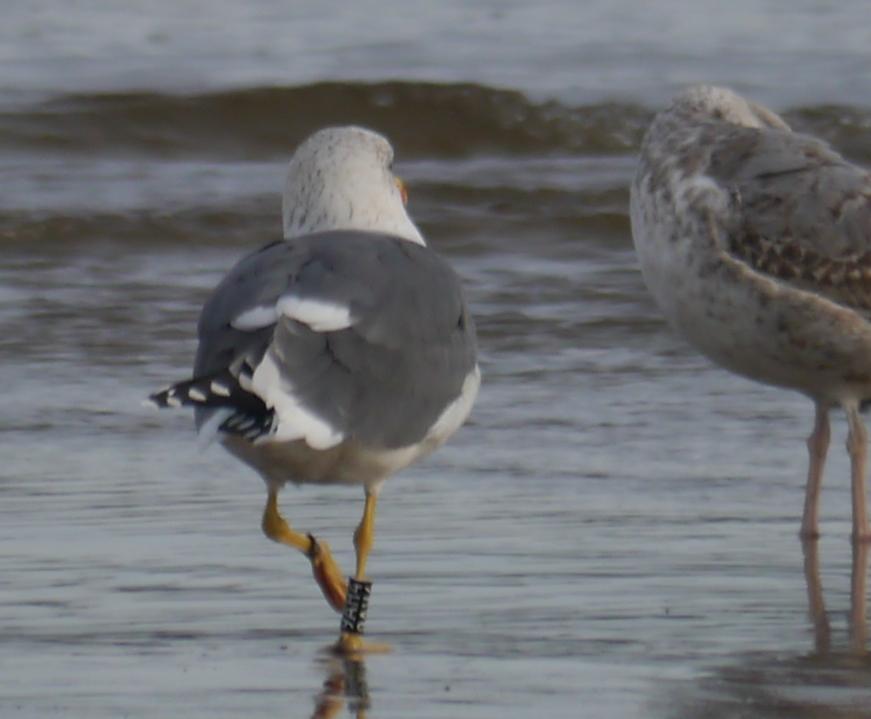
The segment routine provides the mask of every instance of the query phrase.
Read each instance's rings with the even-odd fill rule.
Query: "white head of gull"
[[[423,236],[407,214],[404,185],[392,173],[394,153],[392,147],[384,137],[370,130],[357,127],[325,128],[315,133],[300,145],[289,164],[283,200],[283,225],[285,239],[325,230],[355,230],[385,232],[424,245]]]
[[[865,493],[866,432],[858,410],[871,397],[871,177],[816,138],[793,132],[777,114],[724,88],[699,86],[679,94],[668,108],[655,117],[644,137],[639,164],[631,190],[631,229],[645,282],[670,323],[696,348],[727,369],[755,380],[800,391],[815,401],[815,427],[808,441],[810,459],[801,534],[805,537],[818,537],[818,499],[829,435],[829,408],[839,405],[846,411],[849,428],[848,450],[851,458],[854,540],[871,541]]]

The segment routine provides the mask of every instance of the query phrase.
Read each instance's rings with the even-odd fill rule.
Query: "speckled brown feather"
[[[699,173],[712,179],[728,201],[723,211],[711,208],[719,219],[725,251],[757,272],[801,289],[808,289],[843,306],[871,317],[871,174],[850,163],[819,139],[792,132],[776,114],[750,103],[758,128],[735,125],[733,119],[720,114],[696,122],[694,131],[672,132],[671,126],[686,122],[696,109],[686,104],[672,115],[665,114],[655,120],[662,126],[648,135],[660,138],[659,150],[651,158],[651,187],[663,194],[669,192],[668,175],[676,171],[686,177]],[[712,200],[712,193],[702,193],[690,201],[700,207]],[[642,152],[642,162],[655,151],[646,142]]]
[[[712,154],[709,174],[726,188],[730,196],[733,221],[729,223],[727,249],[734,257],[748,263],[753,269],[802,289],[809,289],[842,305],[866,314],[871,313],[871,177],[863,170],[849,163],[817,140],[797,134],[771,130],[750,131],[752,141],[741,138],[752,158],[735,164],[728,173],[721,158],[732,150],[729,146],[719,147]]]

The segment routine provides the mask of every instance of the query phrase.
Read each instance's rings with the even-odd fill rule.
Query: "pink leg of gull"
[[[818,510],[820,489],[825,461],[830,439],[829,411],[827,405],[818,401],[815,405],[815,419],[813,431],[806,441],[809,454],[809,464],[804,509],[800,535],[803,539],[815,539],[819,537],[818,522]]]
[[[867,460],[867,432],[859,413],[859,404],[854,400],[844,402],[844,408],[847,414],[849,430],[847,441],[847,447],[851,460],[852,505],[853,513],[853,540],[857,542],[866,542],[871,541],[871,527],[868,520],[865,479]]]

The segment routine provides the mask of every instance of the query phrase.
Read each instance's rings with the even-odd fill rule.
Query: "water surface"
[[[21,717],[220,716],[527,717],[543,710],[556,717],[871,717],[871,674],[864,609],[866,557],[850,552],[850,502],[843,420],[836,418],[816,551],[797,540],[812,406],[798,396],[749,383],[710,366],[667,329],[642,285],[628,232],[627,190],[640,137],[654,110],[682,83],[704,79],[728,83],[781,110],[796,127],[820,134],[857,162],[871,161],[867,34],[864,3],[659,3],[544,3],[450,3],[413,8],[389,2],[293,10],[264,0],[243,3],[156,3],[123,12],[88,3],[12,3],[3,26],[0,114],[0,358],[2,464],[0,475],[0,715]],[[278,237],[284,163],[297,142],[318,126],[357,121],[392,137],[415,219],[463,277],[479,326],[484,386],[471,420],[446,448],[388,482],[379,508],[369,632],[395,651],[354,664],[325,656],[339,624],[312,583],[307,561],[261,536],[262,481],[217,448],[198,449],[189,415],[142,409],[141,398],[189,371],[198,311],[210,289],[243,253]],[[354,489],[307,487],[282,493],[282,509],[298,528],[328,539],[345,567],[353,563],[351,536],[363,503]]]

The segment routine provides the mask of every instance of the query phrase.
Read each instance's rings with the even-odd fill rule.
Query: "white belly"
[[[352,438],[326,449],[314,449],[303,440],[284,441],[276,439],[253,443],[236,436],[226,435],[221,442],[229,452],[257,470],[269,484],[279,487],[288,482],[300,484],[311,483],[364,485],[371,487],[379,484],[390,475],[410,465],[434,451],[456,432],[469,416],[480,386],[480,369],[476,366],[466,379],[459,396],[443,412],[420,442],[401,448],[382,448],[367,446]]]

